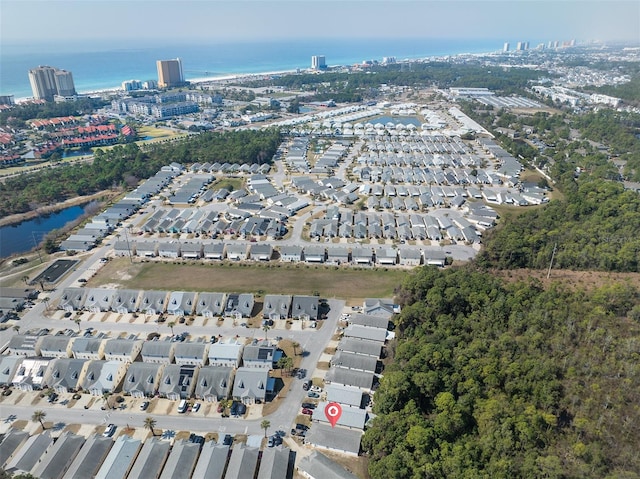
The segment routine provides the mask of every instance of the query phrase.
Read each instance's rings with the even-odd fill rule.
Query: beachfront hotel
[[[158,88],[169,88],[183,85],[185,83],[181,61],[178,57],[177,59],[167,60],[157,60],[158,82]]]
[[[29,71],[29,78],[34,98],[49,101],[53,101],[55,96],[68,97],[76,96],[76,92],[72,74],[70,71],[63,70],[48,66],[40,66]]]
[[[315,55],[311,57],[311,68],[315,70],[326,69],[326,60],[324,55]]]

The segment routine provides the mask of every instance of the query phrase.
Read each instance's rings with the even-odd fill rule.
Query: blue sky
[[[421,0],[292,0],[286,1],[264,0],[169,0],[0,0],[0,41],[12,44],[65,41],[133,41],[144,43],[165,39],[175,42],[198,40],[275,40],[291,38],[473,38],[504,39],[511,42],[520,39],[566,39],[640,42],[640,2],[608,0],[507,0],[451,0],[443,1]]]

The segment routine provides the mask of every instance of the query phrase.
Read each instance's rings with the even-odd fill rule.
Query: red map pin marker
[[[339,419],[342,413],[342,409],[339,403],[332,402],[326,405],[325,410],[325,414],[332,427],[335,427],[335,425]]]

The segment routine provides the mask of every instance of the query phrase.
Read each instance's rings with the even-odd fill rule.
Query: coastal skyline
[[[640,2],[612,0],[511,1],[491,0],[474,1],[464,0],[443,1],[421,0],[406,1],[318,0],[277,1],[273,0],[187,0],[183,1],[137,0],[128,1],[118,0],[2,0],[1,39],[4,45],[48,43],[52,45],[67,42],[108,42],[112,45],[134,42],[143,45],[163,40],[176,42],[209,41],[242,41],[327,38],[411,38],[464,39],[503,38],[505,42],[536,38],[564,40],[572,38],[585,41],[640,41]]]

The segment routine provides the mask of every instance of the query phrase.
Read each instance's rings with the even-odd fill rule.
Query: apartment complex
[[[48,66],[39,66],[29,71],[29,78],[34,98],[49,101],[53,101],[55,96],[59,96],[66,97],[75,96],[76,94],[72,73],[69,71],[63,70]]]
[[[313,55],[311,59],[311,68],[315,70],[326,69],[326,59],[324,55]]]
[[[178,57],[177,59],[167,60],[157,60],[158,82],[158,88],[167,88],[179,86],[185,83],[181,60]]]

